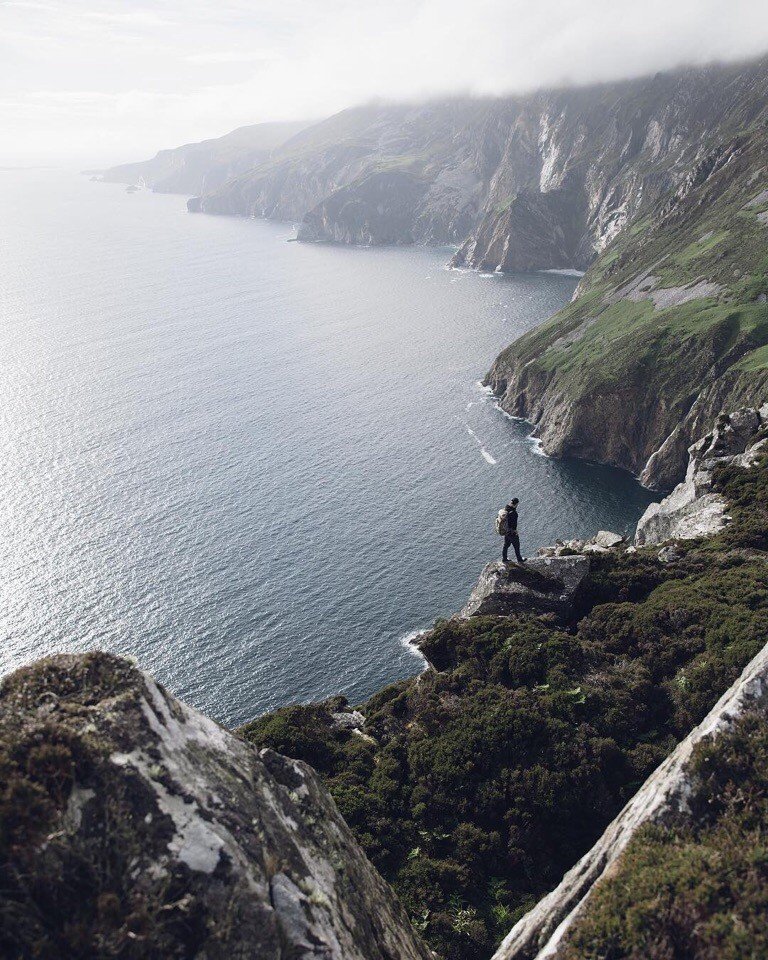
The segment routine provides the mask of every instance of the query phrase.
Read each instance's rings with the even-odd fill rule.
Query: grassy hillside
[[[579,621],[562,630],[545,617],[493,618],[438,623],[423,645],[436,670],[385,689],[360,707],[367,719],[364,736],[334,724],[331,714],[344,706],[343,700],[284,709],[256,720],[241,730],[248,739],[310,762],[324,776],[343,815],[377,867],[396,888],[418,929],[443,958],[485,958],[519,916],[549,889],[589,846],[670,749],[701,719],[765,641],[768,630],[768,595],[764,589],[768,546],[768,458],[750,472],[726,467],[716,481],[730,503],[734,524],[711,541],[687,543],[674,563],[663,564],[654,550],[597,558]]]
[[[768,133],[764,126],[756,126],[709,153],[676,194],[665,199],[623,233],[603,252],[582,281],[580,297],[548,322],[510,346],[498,359],[489,377],[510,412],[539,420],[545,445],[554,452],[570,453],[613,463],[639,473],[649,457],[675,428],[696,414],[695,401],[703,408],[697,418],[705,430],[719,411],[764,398],[768,377]],[[680,458],[697,433],[694,424],[676,454]]]

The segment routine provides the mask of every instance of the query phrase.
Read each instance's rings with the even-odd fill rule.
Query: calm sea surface
[[[500,552],[493,524],[498,507],[512,495],[521,496],[520,525],[524,553],[560,538],[632,527],[651,497],[624,473],[577,462],[555,462],[537,454],[526,427],[503,416],[477,384],[500,348],[556,311],[571,296],[575,279],[548,274],[504,278],[448,271],[446,249],[351,249],[288,243],[292,226],[186,214],[184,197],[137,193],[67,173],[0,171],[0,424],[3,462],[0,480],[0,666],[3,672],[46,653],[101,648],[132,655],[178,695],[226,723],[239,722],[279,705],[345,692],[353,702],[422,667],[403,641],[408,634],[461,607],[483,564]]]

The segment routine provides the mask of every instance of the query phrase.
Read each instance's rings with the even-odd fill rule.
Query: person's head
[[[512,506],[516,507],[519,503],[519,498],[515,497],[513,498],[512,498],[510,502]]]

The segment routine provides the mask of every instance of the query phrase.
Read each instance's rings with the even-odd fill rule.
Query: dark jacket
[[[507,533],[509,534],[517,532],[518,518],[517,508],[514,505],[508,504],[506,509],[507,513]]]

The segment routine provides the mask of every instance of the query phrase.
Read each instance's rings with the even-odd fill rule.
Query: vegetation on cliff
[[[283,709],[249,724],[241,731],[251,740],[309,762],[323,775],[340,809],[370,857],[399,893],[417,926],[437,953],[450,958],[485,958],[521,913],[558,881],[672,748],[705,714],[763,644],[768,628],[768,596],[764,588],[768,543],[768,457],[752,470],[724,468],[715,482],[731,506],[734,523],[717,537],[680,546],[672,562],[661,563],[655,550],[598,557],[576,622],[562,629],[545,617],[487,618],[439,623],[422,644],[436,670],[385,689],[360,707],[366,718],[364,735],[340,725],[331,715],[344,707],[343,701]]]
[[[558,955],[558,960],[661,960],[682,956],[689,960],[738,960],[768,956],[768,932],[765,921],[768,910],[768,733],[764,709],[744,715],[729,732],[698,745],[691,767],[694,786],[689,802],[690,814],[681,814],[667,825],[646,827],[637,833],[610,876],[600,883]]]
[[[761,400],[768,382],[768,178],[768,128],[764,119],[716,146],[675,194],[664,196],[605,250],[582,280],[579,297],[549,321],[511,345],[500,355],[488,377],[509,412],[540,422],[545,448],[607,462],[641,473],[652,455],[677,428],[681,438],[643,479],[662,488],[681,480],[687,446],[705,432],[718,412]]]

